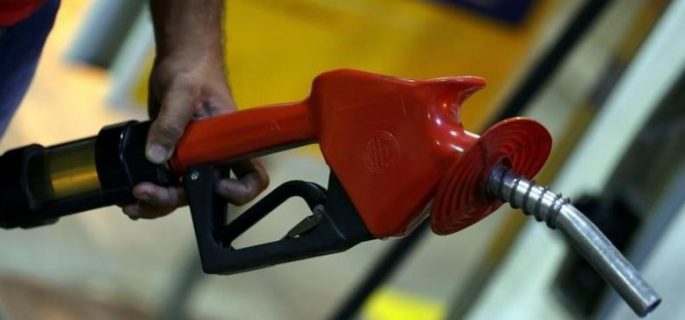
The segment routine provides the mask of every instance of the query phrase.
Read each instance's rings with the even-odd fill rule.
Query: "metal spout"
[[[603,278],[609,283],[634,311],[639,317],[644,317],[656,308],[662,300],[655,291],[640,275],[634,267],[613,245],[596,226],[566,199],[559,195],[549,191],[547,187],[539,186],[517,175],[504,166],[498,166],[492,172],[488,179],[487,186],[487,193],[509,204],[515,208],[521,208],[527,215],[532,215],[539,221],[545,221],[550,228],[559,230],[564,233],[572,244]]]

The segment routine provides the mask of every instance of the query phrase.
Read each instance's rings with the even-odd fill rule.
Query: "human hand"
[[[169,160],[177,143],[182,136],[187,124],[193,120],[236,111],[235,105],[225,77],[222,57],[210,51],[200,50],[181,50],[167,56],[158,56],[150,78],[149,107],[150,118],[154,120],[150,128],[146,149],[146,156],[150,162],[162,165]],[[160,217],[168,214],[186,203],[185,193],[182,188],[165,188],[145,181],[134,187],[133,194],[137,202],[123,207],[123,211],[132,219],[144,218],[148,219]],[[251,200],[268,186],[268,176],[263,166],[257,160],[245,160],[230,167],[238,179],[224,178],[217,183],[216,191],[230,202],[237,205],[245,204]]]

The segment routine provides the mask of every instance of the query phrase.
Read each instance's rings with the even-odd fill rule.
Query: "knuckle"
[[[248,203],[252,198],[250,193],[248,192],[243,193],[235,194],[233,198],[236,205],[244,205]]]
[[[165,76],[167,80],[166,82],[166,86],[168,90],[183,90],[195,86],[193,85],[199,81],[192,73],[187,70],[181,70],[174,70],[170,72]]]
[[[263,191],[268,187],[270,183],[270,179],[269,175],[265,172],[260,172],[259,175],[260,175],[259,184],[259,192]]]
[[[259,185],[247,192],[246,197],[247,202],[251,201],[257,197],[264,189]]]
[[[185,129],[184,125],[178,122],[163,119],[159,119],[157,123],[157,128],[160,135],[169,140],[175,140],[181,137]]]

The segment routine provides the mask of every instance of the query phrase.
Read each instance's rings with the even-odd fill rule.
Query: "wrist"
[[[151,6],[157,53],[166,56],[178,53],[190,55],[200,55],[204,52],[209,52],[221,57],[223,56],[223,1],[215,0],[199,0],[195,1],[179,0],[151,0]]]
[[[155,57],[155,66],[168,61],[171,66],[176,65],[179,67],[187,66],[188,65],[197,67],[205,65],[209,66],[220,67],[223,71],[224,61],[224,57],[222,48],[207,44],[183,42],[181,43],[175,43],[162,46],[157,45],[157,51]]]
[[[156,40],[156,45],[157,55],[165,57],[168,56],[189,56],[223,59],[223,42],[220,34],[213,35],[209,34],[198,34],[194,32],[185,33],[170,35]]]

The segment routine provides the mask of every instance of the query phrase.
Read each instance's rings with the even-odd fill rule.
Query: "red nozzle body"
[[[178,173],[182,173],[190,166],[203,163],[219,163],[308,143],[319,142],[325,160],[342,184],[370,232],[378,238],[403,235],[425,216],[432,202],[432,223],[434,231],[440,234],[451,233],[474,223],[495,209],[500,203],[486,197],[484,183],[492,167],[498,163],[505,162],[522,175],[531,178],[540,168],[550,152],[551,139],[544,127],[532,120],[517,118],[504,121],[491,128],[481,137],[465,130],[459,119],[460,106],[471,94],[485,86],[485,80],[475,77],[450,77],[427,80],[409,80],[350,70],[339,70],[321,74],[314,81],[310,96],[302,102],[251,109],[191,123],[178,146],[170,165]]]

